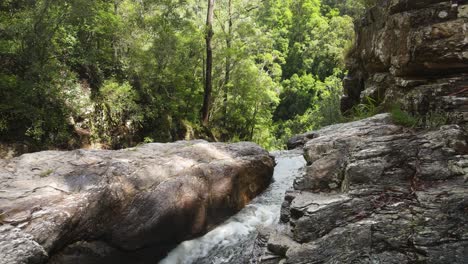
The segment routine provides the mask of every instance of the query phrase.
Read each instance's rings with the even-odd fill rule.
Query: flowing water
[[[222,224],[205,235],[199,238],[181,243],[178,247],[171,251],[166,258],[159,262],[159,264],[243,264],[248,262],[259,228],[271,226],[278,222],[279,218],[281,205],[283,200],[285,191],[290,187],[294,179],[301,171],[305,164],[302,153],[295,151],[287,151],[274,153],[277,163],[274,174],[274,181],[267,190],[256,198],[242,210]]]

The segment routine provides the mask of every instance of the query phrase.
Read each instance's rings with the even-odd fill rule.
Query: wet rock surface
[[[172,246],[181,241],[204,233],[242,208],[269,185],[273,173],[274,161],[266,151],[251,143],[226,144],[193,141],[165,144],[150,144],[119,151],[90,151],[80,150],[67,152],[51,151],[28,154],[9,160],[0,160],[0,263],[143,263],[149,260],[154,263]]]
[[[347,59],[347,66],[350,75],[344,80],[345,96],[342,100],[342,110],[347,111],[360,102],[367,102],[366,96],[372,98],[385,105],[399,104],[406,110],[414,113],[425,114],[431,111],[441,111],[447,114],[449,119],[454,122],[467,125],[468,116],[468,1],[464,0],[455,1],[429,0],[410,1],[406,0],[383,0],[368,12],[366,16],[356,26],[357,35],[355,44]]]
[[[268,232],[260,237],[255,255],[261,255],[252,263],[441,263],[468,263],[468,132],[458,125],[445,126],[433,131],[416,131],[393,124],[389,115],[383,114],[365,120],[332,126],[313,132],[315,136],[304,144],[304,155],[308,163],[305,173],[296,179],[291,189],[286,193],[281,212],[281,232]]]

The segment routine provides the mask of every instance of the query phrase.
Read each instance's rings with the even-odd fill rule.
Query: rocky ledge
[[[356,35],[355,44],[347,59],[347,67],[349,74],[344,82],[344,91],[346,95],[342,101],[342,110],[346,111],[360,102],[367,102],[369,97],[374,99],[377,104],[381,103],[387,106],[394,104],[398,104],[406,110],[416,114],[426,115],[432,112],[442,112],[453,122],[468,126],[468,0],[380,0],[377,5],[369,10],[364,18],[356,26]]]
[[[80,150],[68,152],[51,151],[28,154],[9,160],[0,160],[0,263],[143,263],[148,260],[154,262],[172,246],[181,241],[202,234],[240,209],[269,185],[273,173],[274,161],[267,152],[253,143],[221,144],[212,144],[200,141],[165,144],[151,144],[119,151],[90,151]]]
[[[257,241],[256,256],[260,256],[254,263],[270,264],[275,263],[421,263],[459,264],[467,263],[468,257],[468,132],[458,125],[446,126],[434,131],[416,131],[393,124],[389,115],[383,114],[365,120],[332,126],[295,138],[294,142],[304,142],[304,155],[308,163],[304,174],[296,179],[291,190],[287,192],[281,211],[281,225],[273,232],[265,232]]]

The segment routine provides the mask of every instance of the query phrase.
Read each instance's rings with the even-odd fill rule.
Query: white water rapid
[[[295,151],[286,151],[282,152],[274,153],[277,163],[274,174],[274,182],[270,185],[266,191],[256,198],[242,210],[222,224],[205,235],[199,238],[184,242],[170,252],[166,258],[159,262],[159,264],[242,264],[248,262],[249,254],[252,250],[257,234],[259,228],[271,226],[279,221],[280,210],[283,200],[285,191],[291,186],[294,179],[305,165],[305,161],[302,156],[302,153]]]

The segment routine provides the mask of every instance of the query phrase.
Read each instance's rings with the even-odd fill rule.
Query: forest
[[[90,147],[115,149],[132,146],[145,142],[168,142],[187,139],[203,138],[215,141],[253,141],[268,149],[282,149],[286,139],[292,135],[342,121],[339,105],[342,89],[342,78],[346,75],[343,58],[352,46],[354,34],[354,21],[360,18],[365,9],[373,1],[355,0],[214,0],[203,1],[184,0],[3,0],[0,4],[0,139],[4,142],[23,142],[37,149]]]

